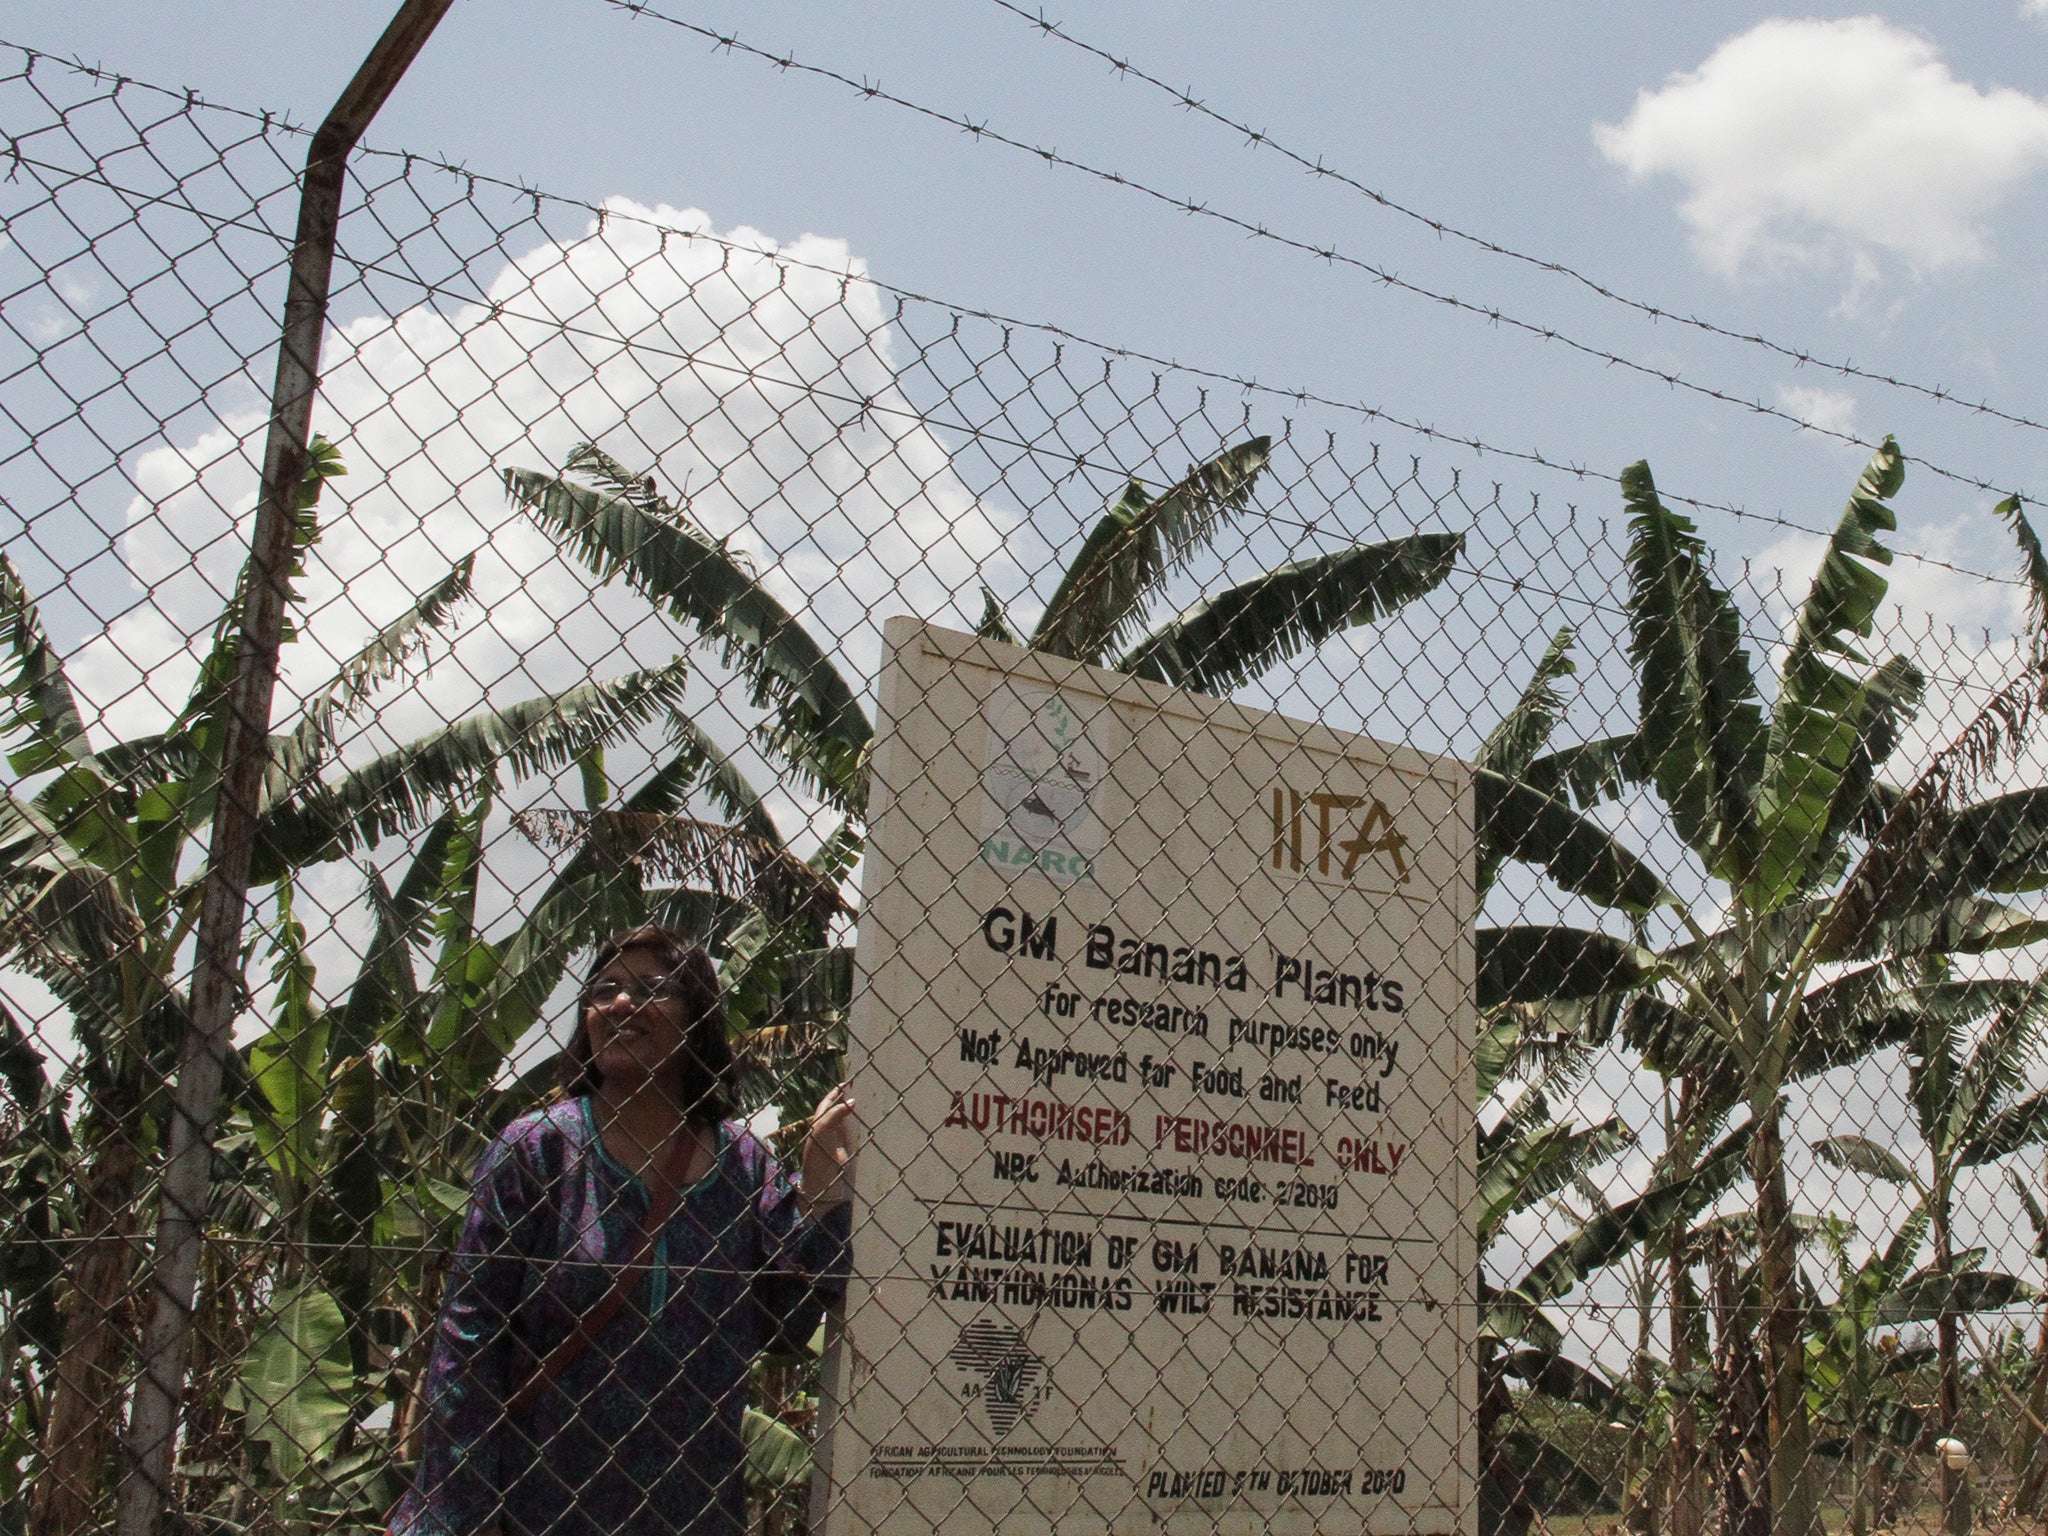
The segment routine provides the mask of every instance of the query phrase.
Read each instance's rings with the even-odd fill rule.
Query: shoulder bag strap
[[[655,1162],[648,1210],[610,1287],[573,1328],[538,1364],[506,1405],[507,1416],[524,1416],[544,1389],[593,1346],[597,1337],[620,1313],[648,1274],[648,1257],[655,1240],[677,1209],[692,1138],[680,1133],[665,1146]]]

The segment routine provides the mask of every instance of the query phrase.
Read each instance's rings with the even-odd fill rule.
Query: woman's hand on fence
[[[857,1126],[856,1104],[843,1085],[830,1089],[818,1103],[803,1144],[801,1175],[801,1206],[807,1215],[821,1214],[851,1200]]]

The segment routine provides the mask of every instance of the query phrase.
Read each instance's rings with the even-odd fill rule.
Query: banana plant
[[[1905,1285],[1912,1297],[1933,1296],[1938,1358],[1938,1415],[1943,1436],[1956,1437],[1963,1402],[1957,1314],[2005,1305],[2029,1288],[2013,1277],[1960,1266],[1953,1232],[1955,1182],[1962,1170],[1986,1165],[2048,1140],[2048,1092],[2024,1093],[2028,1068],[2040,1055],[2042,994],[2037,983],[1991,983],[1975,990],[1981,1006],[1994,1009],[1989,1024],[1972,1044],[1964,1032],[1974,1020],[1965,1008],[1926,1011],[1908,1047],[1907,1091],[1925,1153],[1925,1172],[1894,1148],[1861,1135],[1837,1135],[1815,1142],[1816,1155],[1835,1165],[1911,1191],[1932,1235],[1933,1253],[1929,1274]],[[1943,1503],[1951,1530],[1962,1536],[1969,1524],[1966,1484],[1944,1466]]]
[[[1588,1127],[1553,1120],[1549,1101],[1582,1074],[1593,1050],[1610,1039],[1621,1008],[1655,976],[1656,957],[1629,938],[1560,923],[1480,927],[1475,934],[1480,1031],[1475,1057],[1480,1102],[1478,1222],[1482,1251],[1491,1246],[1506,1218],[1572,1187],[1586,1188],[1588,1171],[1635,1141],[1616,1116]],[[1665,896],[1655,872],[1596,822],[1554,792],[1543,753],[1568,704],[1560,684],[1575,673],[1572,630],[1555,633],[1514,704],[1487,734],[1477,754],[1477,885],[1481,902],[1510,860],[1538,867],[1562,888],[1615,911],[1633,926]],[[1617,1412],[1623,1394],[1593,1371],[1561,1354],[1562,1332],[1544,1304],[1636,1251],[1653,1236],[1645,1221],[1668,1218],[1669,1202],[1660,1198],[1594,1234],[1581,1227],[1573,1242],[1520,1279],[1500,1288],[1480,1280],[1488,1317],[1481,1336],[1481,1529],[1488,1535],[1522,1530],[1533,1514],[1516,1468],[1555,1463],[1561,1454],[1525,1426],[1503,1427],[1512,1402],[1507,1382],[1520,1379],[1529,1391]],[[1613,1216],[1602,1200],[1597,1216]]]
[[[1900,976],[1952,956],[2015,947],[2048,935],[2040,919],[1997,898],[2048,884],[2048,794],[2035,790],[1954,807],[1955,792],[1989,756],[1987,727],[1972,734],[1942,772],[1903,791],[1882,783],[1879,773],[1919,708],[1925,681],[1909,657],[1868,658],[1860,650],[1881,604],[1904,458],[1889,438],[1861,476],[1795,618],[1782,663],[1766,689],[1746,648],[1742,620],[1693,524],[1660,501],[1647,464],[1632,465],[1621,477],[1630,526],[1628,606],[1639,715],[1635,731],[1531,759],[1521,781],[1582,811],[1640,786],[1655,791],[1673,835],[1695,860],[1704,896],[1685,902],[1659,887],[1650,903],[1680,934],[1657,953],[1654,982],[1624,1011],[1621,1039],[1680,1089],[1679,1140],[1696,1148],[1706,1126],[1739,1106],[1755,1129],[1748,1156],[1759,1236],[1763,1355],[1772,1433],[1768,1495],[1783,1536],[1815,1536],[1818,1518],[1792,1214],[1784,1162],[1785,1093],[1803,1077],[1911,1041],[1922,1013],[1940,1006],[1927,985]],[[2005,510],[2025,550],[2033,535],[2015,506]],[[2028,572],[2048,583],[2048,563],[2030,559]]]
[[[1641,1392],[1620,1387],[1564,1354],[1565,1330],[1548,1307],[1599,1272],[1639,1252],[1646,1262],[1659,1256],[1658,1244],[1717,1199],[1741,1174],[1752,1130],[1746,1123],[1724,1137],[1682,1177],[1672,1177],[1669,1151],[1657,1159],[1643,1194],[1618,1202],[1600,1201],[1520,1275],[1499,1284],[1481,1282],[1480,1355],[1481,1530],[1489,1536],[1520,1536],[1534,1515],[1516,1485],[1513,1468],[1531,1448],[1503,1423],[1513,1404],[1506,1383],[1517,1378],[1537,1392],[1635,1417],[1645,1410]],[[1598,1156],[1553,1160],[1544,1177],[1529,1189],[1580,1184]],[[1627,1144],[1626,1137],[1608,1130],[1610,1150]]]
[[[248,1175],[269,1180],[268,1197],[234,1202],[243,1239],[272,1253],[291,1295],[259,1309],[239,1368],[214,1400],[238,1408],[247,1443],[267,1446],[253,1465],[288,1502],[365,1524],[387,1479],[363,1457],[379,1446],[388,1464],[420,1416],[418,1391],[442,1256],[453,1242],[471,1168],[494,1128],[547,1092],[555,1076],[552,1058],[514,1074],[513,1054],[528,1041],[575,954],[606,933],[654,918],[700,922],[692,931],[729,956],[746,948],[735,935],[784,932],[802,900],[781,899],[764,918],[762,892],[788,892],[792,864],[802,893],[834,890],[844,869],[807,870],[775,839],[773,822],[728,759],[683,716],[669,721],[667,750],[638,784],[613,785],[598,750],[579,761],[586,808],[569,819],[552,880],[500,924],[486,925],[479,910],[495,802],[488,783],[435,818],[395,882],[374,862],[363,865],[365,900],[375,924],[356,974],[328,1005],[307,951],[290,880],[277,882],[269,931],[273,1027],[245,1048],[249,1082],[230,1132],[245,1136]],[[701,826],[682,814],[695,797],[706,796],[732,823],[711,830],[740,839],[749,856],[777,866],[728,890],[651,885],[649,847],[622,834],[633,827]],[[388,1404],[394,1423],[381,1438],[362,1427],[379,1404]],[[836,837],[813,863],[844,861],[858,846]],[[319,1365],[280,1379],[277,1362],[294,1354]],[[345,1381],[327,1368],[332,1358],[347,1362]],[[304,1431],[296,1451],[275,1443]]]
[[[509,499],[603,581],[616,577],[697,638],[718,645],[722,658],[754,689],[754,703],[772,708],[774,717],[760,733],[801,780],[842,811],[855,813],[864,797],[865,757],[873,730],[855,688],[824,646],[771,592],[745,559],[659,492],[653,476],[635,476],[595,445],[585,443],[571,450],[560,474],[510,467],[503,475]]]
[[[80,1048],[64,1083],[79,1090],[84,1114],[64,1130],[66,1241],[59,1337],[45,1375],[54,1384],[44,1422],[30,1525],[39,1533],[81,1529],[111,1484],[111,1452],[139,1198],[160,1149],[165,1089],[189,1013],[181,980],[202,887],[240,603],[224,608],[190,697],[166,730],[118,742],[96,743],[59,655],[17,570],[0,555],[0,648],[9,662],[3,736],[14,781],[0,791],[0,959],[44,981],[67,1011]],[[365,764],[343,761],[340,743],[458,610],[470,591],[471,561],[461,561],[348,659],[269,736],[253,871],[258,884],[271,883],[429,824],[443,804],[468,797],[478,786],[572,762],[677,710],[692,671],[685,662],[588,683],[551,697],[482,709]],[[298,502],[284,639],[294,640],[304,622],[299,589],[320,534],[321,489],[345,470],[333,444],[315,440]],[[277,1085],[294,1082],[295,1062],[269,1057],[261,1065]],[[287,1138],[274,1149],[283,1168],[303,1167],[303,1151]],[[10,1229],[8,1246],[33,1234]]]
[[[1528,1391],[1640,1419],[1644,1384],[1620,1387],[1562,1353],[1563,1333],[1546,1304],[1632,1254],[1645,1275],[1659,1245],[1727,1187],[1740,1156],[1725,1146],[1701,1170],[1665,1151],[1643,1196],[1617,1207],[1591,1187],[1589,1170],[1635,1142],[1616,1117],[1585,1127],[1552,1121],[1548,1100],[1582,1074],[1592,1051],[1609,1040],[1622,1011],[1657,975],[1657,957],[1630,938],[1559,924],[1480,927],[1476,937],[1481,1028],[1475,1059],[1482,1116],[1479,1152],[1479,1227],[1483,1252],[1508,1217],[1573,1186],[1589,1197],[1593,1213],[1524,1274],[1503,1286],[1480,1282],[1487,1317],[1481,1331],[1481,1530],[1489,1535],[1520,1532],[1533,1515],[1515,1468],[1551,1463],[1562,1453],[1541,1444],[1530,1427],[1502,1428],[1512,1403],[1507,1382],[1519,1379]],[[1477,873],[1480,900],[1511,859],[1535,865],[1562,888],[1618,913],[1634,928],[1667,894],[1649,866],[1567,799],[1549,741],[1568,704],[1559,684],[1576,672],[1571,629],[1555,633],[1513,706],[1487,734],[1476,757],[1478,806]],[[1490,1104],[1505,1105],[1491,1128],[1484,1119]]]
[[[1825,1239],[1836,1270],[1836,1299],[1816,1313],[1807,1346],[1809,1407],[1818,1421],[1831,1424],[1847,1435],[1852,1489],[1848,1525],[1853,1536],[1868,1536],[1884,1501],[1883,1485],[1894,1457],[1887,1452],[1899,1435],[1902,1409],[1907,1446],[1918,1438],[1919,1416],[1906,1407],[1896,1385],[1899,1377],[1926,1361],[1932,1349],[1899,1349],[1896,1336],[1880,1334],[1880,1322],[1910,1271],[1914,1256],[1927,1236],[1929,1213],[1923,1199],[1894,1234],[1859,1263],[1853,1259],[1848,1239],[1852,1232],[1843,1223],[1831,1223]]]
[[[2018,1429],[2010,1460],[2018,1484],[2013,1497],[2013,1508],[2024,1517],[2039,1510],[2044,1486],[2048,1486],[2048,1434],[2041,1426],[2048,1421],[2048,1312],[2044,1314],[2028,1369],[2025,1399],[2026,1412]],[[2048,1261],[2048,1212],[2026,1178],[2009,1166],[2005,1176],[2027,1217],[2033,1236],[2028,1252],[2034,1259]]]
[[[1147,627],[1146,611],[1170,579],[1186,571],[1232,520],[1246,514],[1272,445],[1256,436],[1193,468],[1178,482],[1156,493],[1134,480],[1096,523],[1064,569],[1039,621],[1027,634],[1014,628],[997,599],[986,590],[982,634],[1180,687],[1221,694],[1353,625],[1373,622],[1432,589],[1447,576],[1463,543],[1457,535],[1428,534],[1348,549],[1279,567],[1191,605],[1170,619]],[[787,766],[842,812],[858,817],[864,800],[865,755],[873,731],[852,684],[817,639],[766,588],[742,559],[656,490],[652,477],[633,475],[593,445],[573,449],[559,475],[512,467],[504,475],[509,496],[600,577],[618,576],[677,621],[721,648],[776,716],[761,735]]]
[[[105,1477],[124,1344],[119,1307],[128,1285],[138,1198],[155,1142],[155,1099],[187,1022],[186,1000],[176,978],[196,907],[181,867],[211,815],[215,775],[203,771],[208,752],[217,753],[232,605],[225,613],[193,697],[168,735],[96,750],[61,660],[13,563],[0,556],[0,630],[12,667],[4,686],[12,704],[0,726],[16,783],[0,795],[0,958],[45,981],[70,1013],[80,1049],[70,1078],[85,1090],[87,1110],[63,1135],[71,1246],[64,1260],[65,1300],[31,1510],[31,1527],[39,1532],[77,1529],[90,1519]],[[342,469],[331,445],[315,442],[299,497],[289,589],[303,577],[305,553],[317,539],[317,506],[323,484]]]
[[[1938,1357],[1937,1345],[1901,1343],[1898,1331],[1972,1312],[1994,1311],[2035,1298],[2040,1293],[2021,1278],[1981,1268],[1988,1251],[1981,1247],[1940,1257],[1916,1270],[1911,1265],[1932,1227],[1933,1193],[1925,1188],[1896,1233],[1857,1265],[1846,1241],[1854,1229],[1839,1221],[1827,1222],[1824,1234],[1837,1268],[1837,1298],[1832,1304],[1809,1303],[1814,1331],[1808,1343],[1810,1401],[1816,1416],[1848,1432],[1853,1478],[1850,1529],[1857,1536],[1884,1522],[1885,1488],[1901,1456],[1921,1442],[1925,1410],[1909,1402],[1899,1380]],[[1850,1153],[1857,1168],[1885,1162],[1891,1154],[1877,1147],[1878,1157]]]
[[[1449,574],[1463,543],[1459,535],[1425,534],[1345,549],[1280,566],[1192,604],[1169,619],[1147,627],[1146,610],[1164,585],[1210,547],[1230,521],[1248,511],[1258,478],[1270,461],[1271,440],[1256,436],[1191,469],[1183,479],[1155,496],[1135,480],[1095,524],[1064,570],[1036,625],[1026,634],[1015,631],[992,594],[986,594],[982,633],[1035,649],[1181,688],[1222,695],[1346,628],[1377,621],[1432,590]]]

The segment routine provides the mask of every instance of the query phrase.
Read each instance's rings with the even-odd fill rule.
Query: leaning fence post
[[[240,636],[228,706],[218,797],[196,935],[190,1021],[181,1046],[154,1249],[154,1299],[123,1449],[117,1520],[118,1536],[153,1536],[167,1496],[201,1250],[224,1059],[244,988],[238,962],[278,661],[300,483],[304,474],[348,155],[447,11],[453,0],[405,0],[311,140],[291,260]]]

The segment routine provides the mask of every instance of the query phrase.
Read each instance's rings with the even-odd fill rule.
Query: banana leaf
[[[1638,680],[1639,745],[1679,836],[1720,880],[1741,881],[1755,862],[1756,801],[1764,760],[1766,733],[1752,663],[1742,644],[1742,621],[1729,595],[1713,580],[1709,552],[1690,521],[1661,504],[1647,464],[1637,463],[1622,471],[1622,494],[1629,510],[1630,654]]]
[[[1878,763],[1891,754],[1904,717],[1916,708],[1925,681],[1915,666],[1899,660],[1864,675],[1865,659],[1852,642],[1869,636],[1889,583],[1874,566],[1890,564],[1891,552],[1877,537],[1896,529],[1896,518],[1884,501],[1898,491],[1905,469],[1897,444],[1888,437],[1864,471],[1828,544],[1796,621],[1771,719],[1765,765],[1757,800],[1757,858],[1744,875],[1752,910],[1770,910],[1811,882],[1814,865],[1853,817]]]
[[[1569,653],[1575,632],[1567,626],[1556,631],[1516,703],[1485,737],[1475,759],[1477,765],[1510,777],[1521,778],[1562,716],[1566,702],[1556,683],[1578,670]],[[1545,786],[1545,793],[1555,793],[1554,787]]]
[[[1572,1001],[1637,988],[1646,982],[1657,964],[1655,955],[1637,945],[1602,933],[1564,926],[1518,926],[1479,929],[1475,935],[1478,967],[1477,1000],[1482,1009],[1513,1002]]]
[[[1278,567],[1195,604],[1157,628],[1112,663],[1112,669],[1186,689],[1220,695],[1347,628],[1374,622],[1434,589],[1450,574],[1463,543],[1460,535],[1422,534],[1378,544],[1363,545]]]
[[[1902,1282],[1878,1307],[1874,1326],[1895,1327],[1938,1320],[1941,1315],[1993,1311],[2034,1300],[2040,1292],[2021,1278],[1998,1272],[1974,1270],[1945,1276],[1925,1271]]]
[[[1031,648],[1097,665],[1134,635],[1147,599],[1197,552],[1207,546],[1227,519],[1243,511],[1270,456],[1271,440],[1261,435],[1224,451],[1154,498],[1135,480],[1097,523],[1066,570],[1029,641]]]
[[[1608,832],[1567,804],[1512,779],[1480,768],[1476,774],[1477,839],[1482,865],[1512,858],[1537,865],[1566,890],[1612,909],[1640,915],[1672,899],[1653,869]]]
[[[287,1483],[298,1483],[308,1467],[332,1454],[350,1417],[353,1376],[342,1311],[332,1297],[314,1284],[302,1283],[284,1288],[261,1315],[239,1373],[234,1396],[249,1438],[267,1446],[271,1465]]]
[[[743,1413],[741,1432],[745,1454],[746,1476],[750,1487],[764,1492],[781,1493],[801,1488],[808,1483],[812,1468],[811,1449],[802,1437],[781,1422],[749,1406]]]
[[[1853,1135],[1836,1135],[1813,1143],[1814,1153],[1823,1161],[1886,1182],[1917,1189],[1918,1181],[1912,1166],[1892,1150],[1864,1137]]]

